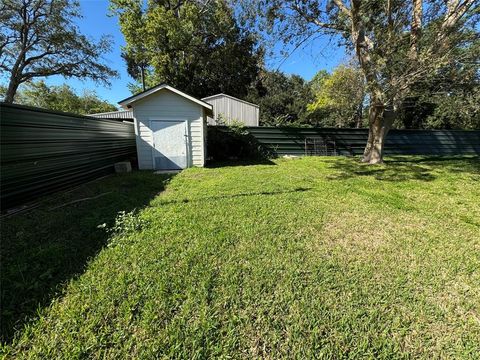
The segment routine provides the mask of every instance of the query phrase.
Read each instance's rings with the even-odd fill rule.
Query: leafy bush
[[[267,148],[263,145],[252,135],[248,131],[244,126],[235,123],[228,126],[209,126],[207,137],[207,153],[210,161],[243,160],[258,160],[271,158],[275,156],[273,151]]]

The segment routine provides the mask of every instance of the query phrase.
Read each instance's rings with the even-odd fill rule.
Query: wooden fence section
[[[316,140],[325,142],[328,146],[329,155],[334,147],[337,155],[362,155],[368,136],[368,129],[307,128],[273,127],[247,127],[248,132],[260,143],[277,155],[304,155],[312,150],[312,143]],[[385,146],[385,154],[390,155],[465,155],[469,154],[480,155],[480,130],[390,130]],[[225,126],[221,131],[229,131]]]
[[[39,196],[76,185],[113,171],[115,162],[136,157],[135,136],[133,124],[120,121],[101,119],[56,112],[35,108],[0,103],[0,116],[1,156],[0,167],[1,201],[3,209],[32,200]]]

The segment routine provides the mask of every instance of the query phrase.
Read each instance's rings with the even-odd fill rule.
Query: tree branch
[[[345,29],[340,27],[336,24],[326,23],[308,14],[298,6],[298,4],[297,3],[292,5],[291,9],[295,11],[301,16],[308,22],[317,26],[321,28],[328,29],[330,29],[340,31],[345,31]]]
[[[351,13],[350,11],[345,5],[342,0],[333,0],[333,3],[338,7],[340,11],[349,17],[351,17]]]

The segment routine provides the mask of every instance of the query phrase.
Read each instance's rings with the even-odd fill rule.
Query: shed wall
[[[245,102],[233,99],[229,97],[220,95],[217,97],[204,99],[204,101],[212,105],[213,107],[214,118],[208,117],[207,121],[209,125],[216,125],[220,115],[227,124],[231,124],[234,121],[239,121],[246,126],[259,126],[259,108]]]
[[[135,121],[135,129],[137,136],[137,148],[139,167],[141,169],[154,169],[152,156],[153,142],[153,134],[149,124],[152,119],[177,120],[186,120],[188,123],[189,145],[187,159],[188,166],[203,166],[205,162],[203,107],[192,102],[168,90],[162,90],[133,104],[133,113]]]

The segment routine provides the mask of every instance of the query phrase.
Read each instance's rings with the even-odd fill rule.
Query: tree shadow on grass
[[[272,196],[292,193],[312,191],[312,188],[298,187],[297,188],[280,190],[274,191],[266,191],[254,192],[242,193],[226,194],[222,194],[214,196],[206,196],[198,197],[187,199],[188,198],[183,199],[165,200],[159,199],[158,204],[164,205],[180,203],[200,202],[207,201],[238,198],[240,197],[261,196]]]
[[[22,328],[36,314],[37,309],[47,306],[56,295],[61,291],[62,285],[75,276],[82,273],[88,260],[94,257],[107,244],[108,236],[105,230],[97,226],[103,224],[112,225],[119,211],[130,211],[144,207],[159,193],[164,190],[166,184],[173,175],[158,175],[148,172],[136,172],[128,174],[115,175],[83,185],[72,191],[60,193],[43,199],[40,206],[31,210],[1,219],[2,240],[1,244],[1,342],[10,342],[16,331]]]
[[[239,159],[240,160],[235,160],[213,161],[209,161],[206,166],[208,168],[217,168],[228,167],[239,166],[246,167],[244,166],[266,165],[275,165],[277,164],[268,159],[243,160]]]
[[[480,158],[460,156],[456,157],[430,156],[396,156],[385,159],[385,163],[381,165],[370,165],[362,163],[358,160],[346,159],[339,159],[331,164],[331,168],[337,172],[328,178],[332,180],[339,180],[362,176],[369,176],[382,181],[390,181],[395,182],[412,180],[427,181],[432,181],[437,177],[438,172],[463,173],[474,175],[480,175]]]

